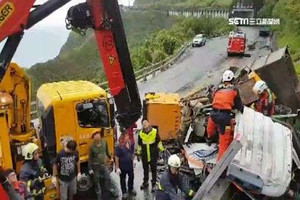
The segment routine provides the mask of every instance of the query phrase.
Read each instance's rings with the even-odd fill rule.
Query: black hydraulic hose
[[[1,52],[0,57],[0,82],[1,82],[6,72],[7,68],[13,57],[21,40],[24,33],[23,31],[10,36],[9,36]],[[45,3],[39,6],[29,14],[28,21],[26,27],[21,27],[26,29],[30,28],[40,21],[48,16],[56,10],[58,9],[67,3],[71,1],[72,0],[50,0]]]
[[[56,10],[63,6],[67,3],[71,1],[72,0],[50,0],[45,3],[39,6],[29,14],[28,22],[26,28],[27,29],[31,28],[33,26],[40,21],[48,16]]]
[[[23,34],[23,32],[22,32],[9,36],[0,54],[0,82],[1,82],[6,72],[7,68],[13,57],[22,38]]]

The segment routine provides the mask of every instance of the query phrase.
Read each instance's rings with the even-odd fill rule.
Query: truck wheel
[[[85,192],[87,192],[90,188],[91,190],[92,185],[92,181],[90,177],[90,176],[85,173],[83,173],[81,180],[77,183],[77,187],[78,191]]]

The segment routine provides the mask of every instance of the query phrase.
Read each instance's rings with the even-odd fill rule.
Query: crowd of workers
[[[157,162],[159,151],[165,150],[156,129],[151,126],[148,120],[145,117],[142,121],[143,128],[138,132],[137,152],[135,155],[135,143],[133,135],[133,128],[136,128],[136,124],[131,127],[123,130],[116,147],[115,160],[115,171],[120,177],[120,182],[122,194],[122,199],[127,199],[128,195],[135,196],[136,192],[134,189],[134,158],[137,154],[137,160],[142,161],[143,171],[143,182],[139,189],[143,190],[149,187],[149,165],[150,167],[152,176],[151,185],[151,193],[156,192],[156,200],[179,200],[182,196],[178,196],[178,188],[185,195],[185,199],[193,197],[194,193],[190,186],[188,177],[179,172],[181,164],[180,158],[175,154],[169,156],[168,163],[168,167],[161,177],[157,184]],[[44,199],[45,186],[42,179],[48,176],[47,171],[43,166],[38,153],[38,146],[33,143],[29,143],[23,148],[25,161],[21,168],[19,177],[20,181],[18,181],[16,172],[13,169],[1,170],[0,176],[0,180],[2,184],[0,189],[0,198],[4,200],[7,199],[28,199],[40,200]],[[213,92],[212,110],[207,125],[207,132],[208,142],[215,133],[219,133],[219,147],[218,160],[220,159],[233,140],[234,123],[235,125],[233,110],[237,110],[243,113],[243,105],[237,89],[234,85],[234,74],[231,70],[226,70],[223,75],[221,84]],[[77,143],[73,140],[64,140],[62,143],[64,148],[58,153],[53,164],[53,169],[52,182],[55,186],[59,185],[60,200],[73,199],[77,189],[77,182],[81,179],[79,155],[77,149]],[[92,136],[93,142],[90,147],[88,167],[98,199],[101,199],[101,193],[102,189],[106,190],[114,197],[118,197],[119,193],[118,189],[114,185],[109,170],[106,164],[107,159],[113,162],[113,158],[110,153],[107,142],[103,138],[103,130],[94,132]],[[274,96],[264,81],[260,80],[254,85],[253,90],[259,97],[252,107],[267,116],[274,115],[275,105]],[[7,194],[1,192],[5,189]]]

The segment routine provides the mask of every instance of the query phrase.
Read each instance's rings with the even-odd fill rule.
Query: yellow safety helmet
[[[31,160],[33,159],[33,155],[36,150],[38,150],[39,147],[35,144],[33,143],[29,143],[25,145],[22,150],[23,155],[25,158],[25,160]]]

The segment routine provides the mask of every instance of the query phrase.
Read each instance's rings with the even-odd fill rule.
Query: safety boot
[[[148,182],[144,182],[140,187],[141,190],[143,190],[147,188],[148,188],[149,184]]]
[[[152,184],[151,193],[154,193],[157,189],[157,185],[156,184]]]

